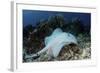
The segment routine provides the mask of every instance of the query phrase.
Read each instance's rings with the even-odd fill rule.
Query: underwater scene
[[[23,63],[32,62],[38,62],[55,61],[65,61],[80,60],[91,59],[91,13],[74,12],[70,12],[52,11],[48,11],[30,10],[23,10],[22,14],[23,22],[23,33],[22,31],[23,37],[22,35],[23,41],[22,53],[23,59]]]

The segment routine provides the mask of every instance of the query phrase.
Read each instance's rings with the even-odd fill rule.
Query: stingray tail
[[[31,58],[35,59],[39,57],[39,55],[37,54],[33,54],[31,55],[26,55],[25,58],[27,59]]]
[[[44,48],[35,54],[27,55],[25,57],[26,59],[31,58],[35,59],[39,58],[41,54],[45,52],[47,50],[46,47]]]

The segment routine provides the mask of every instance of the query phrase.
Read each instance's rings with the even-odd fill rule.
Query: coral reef
[[[50,61],[54,61],[71,60],[75,60],[90,59],[91,57],[91,41],[90,26],[86,27],[85,25],[84,27],[82,21],[78,18],[73,19],[70,21],[65,20],[63,16],[64,15],[58,14],[54,16],[50,16],[48,19],[40,21],[41,22],[38,22],[36,27],[31,25],[31,24],[23,28],[23,62],[33,62]],[[52,33],[56,28],[60,28],[65,32],[67,32],[73,34],[76,38],[78,43],[77,45],[72,43],[72,44],[67,45],[63,46],[63,47],[59,54],[56,58],[52,57],[48,57],[47,53],[45,52],[40,55],[33,58],[34,57],[26,58],[26,56],[35,54],[46,46],[45,43],[45,37],[50,36]]]

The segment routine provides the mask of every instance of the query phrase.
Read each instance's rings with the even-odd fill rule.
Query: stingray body
[[[33,57],[37,55],[39,55],[45,52],[49,55],[47,56],[51,56],[56,57],[60,54],[59,53],[64,45],[68,45],[72,43],[77,44],[77,40],[76,40],[75,36],[69,33],[63,32],[60,28],[56,28],[51,35],[45,38],[45,47],[36,54],[30,56]]]

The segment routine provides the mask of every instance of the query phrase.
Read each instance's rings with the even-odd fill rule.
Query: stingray
[[[31,55],[27,55],[26,58],[34,57],[32,58],[34,58],[40,55],[45,52],[47,52],[45,53],[49,56],[51,56],[55,58],[58,56],[62,48],[66,45],[73,44],[71,43],[76,44],[77,44],[77,40],[74,35],[73,35],[70,33],[63,32],[60,28],[56,28],[50,36],[45,37],[44,41],[45,39],[44,43],[45,41],[45,47],[41,50],[35,54]]]

